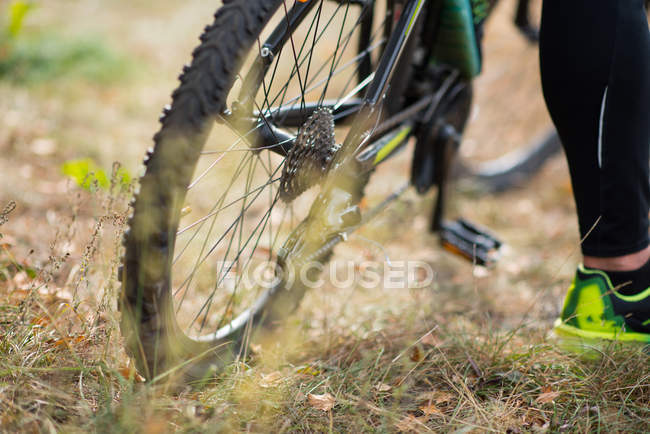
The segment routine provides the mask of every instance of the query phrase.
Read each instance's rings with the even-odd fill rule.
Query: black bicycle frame
[[[360,112],[366,113],[360,117],[371,122],[379,119],[378,109],[382,104],[391,80],[422,11],[426,11],[422,21],[422,42],[426,57],[430,57],[433,44],[427,42],[436,40],[437,35],[439,10],[442,3],[438,0],[386,0],[389,11],[395,11],[394,5],[403,5],[400,17],[394,25],[385,25],[383,35],[387,41],[375,73],[371,73],[370,58],[366,56],[359,60],[358,71],[360,86],[368,86],[363,98],[351,98],[342,102],[323,101],[308,103],[304,102],[295,106],[269,109],[270,115],[263,113],[258,106],[251,109],[252,97],[244,91],[259,86],[276,56],[289,40],[293,31],[301,24],[313,8],[322,3],[317,0],[309,0],[305,2],[296,2],[289,10],[283,1],[285,19],[273,31],[260,48],[260,53],[244,79],[237,106],[249,107],[240,113],[225,112],[221,118],[232,125],[245,138],[251,133],[250,125],[257,125],[254,130],[258,136],[252,146],[267,149],[286,157],[295,140],[295,136],[282,128],[299,128],[311,113],[319,107],[331,108],[337,123],[344,122]],[[355,141],[359,144],[361,136],[365,135],[366,139],[362,146],[388,130],[388,125],[394,125],[410,118],[434,102],[436,89],[432,89],[430,94],[420,95],[420,99],[403,108],[395,115],[367,134],[368,122],[356,124],[345,140],[346,145]],[[362,29],[359,40],[359,53],[368,48],[375,0],[350,0],[349,4],[358,5],[365,8],[359,19]],[[515,22],[522,31],[533,29],[528,18],[528,0],[519,0]],[[497,0],[490,0],[491,11]]]
[[[336,105],[331,102],[310,103],[276,110],[268,117],[257,111],[253,111],[253,116],[248,119],[259,126],[255,129],[259,136],[257,146],[285,156],[293,144],[295,136],[281,129],[285,127],[299,127],[314,110],[321,106],[331,108],[336,120],[341,121],[360,112],[366,113],[366,118],[372,120],[379,116],[379,110],[393,74],[403,53],[406,44],[412,34],[419,16],[428,0],[406,0],[400,16],[391,33],[376,70],[372,75],[363,99],[355,98]],[[260,53],[249,72],[244,79],[242,89],[250,89],[260,83],[281,47],[288,41],[293,30],[299,26],[307,15],[320,2],[312,0],[304,3],[296,2],[290,10],[285,9],[285,20],[274,30],[261,47]],[[355,126],[345,139],[344,146],[351,143],[360,143],[360,139],[368,127],[368,123],[360,123]],[[236,114],[226,113],[221,116],[226,121],[236,125],[240,122],[230,122]],[[239,96],[240,105],[245,105],[250,96],[242,92]],[[363,5],[374,0],[351,2]],[[249,135],[250,131],[241,131],[242,136]],[[250,126],[252,122],[245,122],[241,124]]]

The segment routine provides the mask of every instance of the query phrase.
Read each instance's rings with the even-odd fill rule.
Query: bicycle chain
[[[287,203],[292,201],[301,194],[321,181],[329,170],[334,156],[340,147],[335,143],[334,132],[334,118],[330,109],[321,107],[312,113],[305,123],[300,127],[297,137],[286,158],[282,173],[280,185],[280,198]]]

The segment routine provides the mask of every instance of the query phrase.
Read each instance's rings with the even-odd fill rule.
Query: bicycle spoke
[[[193,320],[191,324],[192,325],[206,308],[214,297],[217,287],[223,282],[223,278],[232,270],[232,264],[236,262],[241,254],[243,250],[242,248],[232,262],[231,260],[228,268],[221,279],[218,280],[215,286],[215,290],[208,298]],[[267,216],[271,213],[271,207],[265,214],[256,227],[251,235],[248,239],[246,245],[245,244],[244,249],[250,241],[260,228],[260,225],[264,222],[268,220]],[[251,258],[249,257],[248,262]],[[232,300],[232,297],[229,299]]]
[[[317,18],[316,21],[316,25],[314,33],[314,39],[312,43],[312,49],[309,50],[309,54],[305,76],[305,82],[308,83],[309,81],[309,73],[312,62],[313,56],[313,48],[316,43],[316,36],[318,32],[318,27],[320,20],[323,4],[323,0],[321,0],[316,13]],[[301,108],[304,109],[305,105],[305,96],[303,93],[301,104]]]
[[[376,44],[347,62],[333,72],[332,76],[325,77],[315,83],[309,88],[307,90],[308,93],[318,88],[322,84],[328,80],[341,73],[351,66],[356,64],[357,65],[354,71],[356,72],[358,68],[358,60],[368,53],[376,48],[385,42],[382,40]],[[299,95],[285,102],[284,105],[287,105],[297,101],[301,97]],[[282,106],[280,106],[270,109],[269,118],[275,112],[279,111]],[[350,81],[356,79],[357,76],[351,75]],[[273,122],[277,124],[282,122]]]
[[[199,265],[204,262],[211,253],[215,250],[218,245],[229,232],[238,224],[241,214],[236,218],[219,238],[205,255],[199,262]],[[253,199],[250,203],[246,206],[245,211],[247,211],[255,201],[259,197],[263,190],[261,187],[256,193]],[[276,175],[281,168],[279,165],[275,170],[272,175]],[[265,185],[269,185],[272,181],[268,181]],[[274,180],[276,181],[280,179]]]
[[[241,215],[234,221],[230,225],[212,246],[204,256],[201,259],[197,261],[191,275],[187,277],[177,292],[180,292],[183,286],[187,285],[188,279],[191,279],[192,275],[195,273],[199,266],[203,264],[203,263],[217,247],[230,231],[238,224]],[[253,200],[249,204],[244,211],[247,211],[255,200],[262,193],[263,189],[260,189],[256,194]],[[279,166],[273,174],[275,175],[280,168]],[[213,216],[213,222],[216,222],[216,220]],[[207,236],[204,242],[207,242]],[[204,249],[200,252],[203,253]]]
[[[238,246],[241,247],[242,233],[245,223],[246,215],[244,211],[246,208],[246,198],[242,202],[238,220],[236,227],[232,232],[224,258],[227,257],[236,235],[238,239]],[[211,300],[215,297],[211,294],[205,310],[206,314],[204,316],[200,326],[200,331],[203,330],[208,317]],[[249,167],[249,169],[246,180],[246,186],[245,190],[249,190],[252,177],[257,161]],[[217,283],[214,288],[213,295],[217,291],[219,284],[221,274],[224,266],[223,260],[220,265],[220,268],[217,272]],[[191,327],[192,323],[188,326]],[[236,261],[232,263],[238,263]]]
[[[226,205],[216,210],[194,222],[186,226],[182,229],[177,232],[177,235],[180,235],[209,218],[233,205],[251,195],[256,192],[265,188],[275,182],[280,181],[280,178],[276,178],[267,183],[264,184],[245,194],[239,198],[232,201]]]
[[[282,95],[284,99],[284,97],[288,89],[288,85],[292,78],[295,77],[296,73],[300,66],[307,60],[305,56],[302,61],[293,65],[291,73],[280,90],[273,99],[270,105],[275,105],[276,101]],[[329,24],[333,21],[341,7],[340,3],[328,21],[323,28],[321,32],[316,39],[316,42],[319,42],[329,27]],[[281,99],[279,105],[284,105],[284,101],[285,100]],[[313,46],[307,54],[311,53],[314,47]],[[301,94],[305,94],[302,91]],[[281,49],[280,53],[283,51]]]
[[[262,108],[265,104],[270,108],[271,104],[268,99],[268,89],[271,87],[277,72],[277,69],[280,64],[280,58],[282,54],[284,46],[282,47],[276,56],[274,70],[271,76],[271,79],[267,82],[266,78],[263,79],[262,84],[265,98],[262,104]],[[258,55],[261,56],[261,43],[258,37]],[[307,39],[306,37],[301,46],[299,57],[302,52],[306,43]],[[309,29],[307,33],[309,35],[314,24],[314,20],[312,20]],[[286,81],[288,82],[293,75]],[[254,95],[251,96],[254,98]]]
[[[333,71],[337,62],[335,62],[340,45],[341,41],[341,38],[346,20],[348,15],[349,9],[349,4],[348,2],[343,19],[343,24],[340,29],[337,39],[337,43],[332,58],[332,63],[330,69],[329,77],[331,77]],[[319,99],[319,103],[323,103],[322,102],[328,89],[331,78],[328,78],[323,90]],[[363,12],[359,19],[360,22]],[[348,37],[348,42],[350,39]]]
[[[291,51],[292,49],[295,65],[298,65],[298,57],[296,52],[294,40],[292,32],[289,38],[289,39],[291,46]],[[301,77],[299,68],[296,68],[296,71],[301,92],[304,96],[304,88]],[[287,19],[287,22],[289,22],[288,16],[288,12],[286,4],[286,0],[283,1],[283,6],[285,11],[285,15]]]
[[[301,94],[287,101],[284,101],[288,87],[286,84],[281,91],[285,91],[281,100],[280,105],[287,105],[303,98],[304,95],[318,88],[321,84],[325,83],[324,89],[326,89],[329,83],[334,76],[341,72],[364,56],[370,53],[362,52],[356,56],[353,60],[347,62],[338,70],[331,70],[329,74],[313,86],[311,82],[306,85],[310,86],[307,90],[301,91]],[[330,65],[336,65],[340,62],[341,58],[337,61],[336,58],[337,50],[331,54],[329,56],[314,75],[314,80],[318,77],[323,70],[327,67],[331,58],[332,61]],[[352,29],[348,32],[343,40],[344,45],[343,50],[347,47],[355,30],[361,19],[361,16],[355,24]],[[272,102],[274,104],[278,97],[277,95]],[[303,59],[300,66],[304,63],[305,59]],[[336,43],[340,45],[341,39]],[[322,99],[320,99],[318,103],[322,103]],[[341,35],[339,31],[339,39]],[[347,14],[347,7],[346,9],[346,16]],[[325,91],[323,93],[324,96]]]
[[[218,214],[218,212],[212,212],[216,208],[221,206],[226,198],[228,192],[238,177],[241,170],[243,170],[243,166],[246,164],[247,160],[242,159],[239,166],[236,170],[235,175],[231,180],[229,184],[219,200],[215,204],[210,213],[210,217],[216,217]],[[199,228],[195,232],[193,236],[187,242],[185,246],[181,251],[176,257],[173,262],[174,264],[182,254],[193,240],[198,233]],[[206,219],[198,223],[202,224],[208,219]],[[184,229],[181,233],[185,232]],[[179,234],[177,231],[177,237]]]
[[[194,266],[192,270],[188,276],[185,280],[184,284],[180,286],[178,292],[185,286],[189,288],[196,273],[199,267],[207,257],[211,253],[208,253],[202,261],[197,261]],[[216,224],[217,220],[215,215],[212,219],[208,233],[204,238],[201,247],[198,257],[200,258],[206,248],[209,241],[210,234],[212,233]],[[185,298],[187,291],[183,292],[183,297],[178,303],[178,308],[179,310]],[[252,163],[253,158],[247,159],[249,168]]]
[[[244,111],[227,103],[236,118],[218,115],[217,122],[232,140],[200,151],[201,166],[187,187],[191,218],[183,217],[182,225],[176,232],[177,244],[172,262],[176,279],[173,285],[174,309],[180,316],[185,314],[181,329],[202,334],[214,328],[219,329],[250,307],[263,287],[245,278],[255,265],[276,260],[277,250],[307,215],[311,193],[291,204],[279,201],[281,172],[286,159],[272,149],[292,141],[283,136],[273,140],[272,132],[281,127],[284,116],[295,116],[307,108],[331,100],[331,106],[337,109],[363,92],[372,80],[372,74],[360,79],[359,68],[385,46],[386,41],[381,31],[384,21],[365,35],[370,43],[361,51],[356,51],[355,37],[371,8],[365,5],[351,6],[349,2],[329,2],[319,0],[304,19],[275,52],[271,63],[266,65],[263,76],[249,88],[240,88],[237,94]],[[261,68],[264,36],[260,33],[246,62],[253,62],[254,68]],[[234,77],[236,82],[248,85],[257,78],[255,70],[244,71]],[[289,5],[283,0],[277,12],[281,24],[286,23],[290,14]],[[262,143],[258,137],[261,132],[270,137]]]

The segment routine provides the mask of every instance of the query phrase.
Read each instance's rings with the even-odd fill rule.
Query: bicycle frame
[[[360,58],[358,74],[361,82],[350,92],[350,96],[337,103],[326,101],[311,103],[303,103],[297,106],[279,109],[269,109],[270,117],[258,111],[253,111],[254,116],[247,118],[239,132],[244,137],[251,133],[250,124],[258,124],[255,130],[258,135],[256,146],[286,157],[296,138],[282,128],[299,128],[318,107],[326,107],[331,110],[337,123],[342,123],[363,111],[372,119],[372,115],[378,116],[377,109],[380,105],[421,12],[426,11],[422,39],[426,50],[425,57],[430,58],[438,26],[437,13],[441,4],[441,0],[386,0],[390,8],[398,2],[403,4],[400,16],[393,28],[384,27],[384,37],[388,39],[375,72],[370,74],[371,65],[368,57]],[[387,120],[382,120],[382,125],[368,134],[363,128],[369,125],[357,125],[346,137],[343,147],[348,147],[351,143],[360,142],[361,134],[367,137],[356,151],[361,161],[373,161],[374,166],[390,155],[416,131],[411,127],[401,128],[388,140],[372,143],[388,130],[411,118],[425,108],[431,115],[445,95],[437,91],[401,109],[397,115]],[[244,79],[242,89],[253,88],[262,80],[280,49],[289,39],[291,33],[301,24],[308,14],[320,2],[316,0],[295,1],[290,10],[284,5],[286,19],[278,26],[261,46],[260,54]],[[538,32],[531,24],[529,18],[529,0],[519,0],[514,23],[529,40],[534,41]],[[359,53],[369,48],[372,23],[372,12],[359,18],[363,29],[359,42]],[[222,118],[233,126],[237,126],[237,113],[223,113]],[[375,0],[351,0],[350,4],[365,6],[371,5],[368,10],[372,10]],[[245,104],[251,98],[242,91],[238,100]],[[363,98],[352,97],[364,88],[368,88]],[[493,8],[498,0],[489,0],[488,11]]]
[[[270,110],[272,117],[256,111],[243,122],[237,119],[238,113],[224,113],[222,118],[233,126],[244,125],[238,129],[243,137],[250,133],[250,123],[259,125],[255,130],[259,136],[255,146],[286,156],[295,140],[295,136],[282,129],[288,127],[300,127],[311,113],[318,107],[326,107],[331,109],[337,122],[344,121],[359,113],[366,113],[368,119],[377,119],[380,114],[384,96],[407,43],[412,35],[416,22],[424,9],[429,4],[428,0],[406,0],[404,6],[384,49],[376,70],[354,88],[347,98],[337,104],[327,101],[317,103],[301,104],[281,110]],[[296,2],[290,10],[285,9],[286,19],[274,30],[261,47],[259,56],[255,59],[250,71],[243,80],[243,89],[249,89],[263,77],[280,49],[289,39],[290,31],[299,26],[307,15],[319,2],[315,0],[304,2]],[[380,133],[386,133],[386,128],[373,132],[362,140],[362,136],[367,133],[367,122],[355,126],[346,137],[342,148],[356,147],[358,152],[362,152],[365,148],[372,149],[372,153],[363,153],[363,161],[372,161],[374,165],[380,162],[408,138],[410,132],[403,129],[390,140],[369,146]],[[411,117],[432,103],[431,95],[402,110],[399,115],[399,119],[387,119],[388,124],[396,126],[407,117]],[[239,105],[246,105],[250,97],[242,92],[239,96]],[[362,88],[367,88],[363,98],[353,98]],[[358,0],[352,3],[364,5],[375,0]],[[385,148],[389,148],[389,152],[381,151]]]
[[[142,189],[137,197],[124,240],[126,251],[123,258],[122,329],[130,354],[153,380],[178,372],[197,380],[237,356],[236,350],[246,348],[252,327],[264,321],[272,323],[297,306],[307,287],[283,279],[294,271],[304,271],[327,260],[334,247],[388,206],[411,185],[421,194],[414,165],[410,181],[400,186],[383,185],[391,190],[380,203],[366,207],[361,203],[372,170],[404,146],[411,137],[417,138],[413,162],[422,161],[418,146],[426,158],[423,187],[438,187],[431,229],[437,232],[444,247],[479,264],[490,264],[500,243],[484,229],[461,220],[450,222],[442,221],[445,183],[471,104],[470,74],[464,74],[432,55],[434,42],[448,43],[444,38],[437,39],[439,29],[445,28],[440,12],[443,0],[386,0],[389,11],[396,13],[383,21],[383,37],[377,46],[371,43],[379,33],[373,30],[374,0],[346,0],[344,6],[355,4],[365,7],[355,25],[361,27],[358,52],[345,65],[357,65],[348,83],[356,78],[359,84],[338,102],[320,101],[311,105],[304,102],[306,88],[300,83],[302,100],[291,106],[299,97],[286,101],[287,109],[272,108],[265,93],[267,109],[258,108],[251,88],[257,93],[272,64],[294,31],[323,0],[300,0],[287,7],[292,0],[259,2],[274,7],[266,11],[250,10],[252,28],[235,52],[244,55],[275,11],[284,9],[285,17],[264,42],[244,79],[239,95],[230,95],[224,87],[215,98],[213,83],[197,85],[182,78],[178,92],[192,93],[191,98],[175,98],[170,111],[186,110],[190,114],[176,122],[165,122],[156,136],[156,149],[146,158],[147,171],[141,180]],[[189,279],[228,235],[231,239],[218,266],[214,291],[241,258],[261,227],[249,258],[241,262],[248,264],[271,217],[271,211],[280,198],[281,186],[272,195],[279,168],[289,167],[279,162],[273,172],[266,170],[269,180],[257,188],[256,163],[251,155],[264,149],[281,155],[302,156],[291,151],[297,139],[282,128],[300,128],[318,107],[330,108],[338,122],[355,118],[342,146],[332,146],[332,123],[328,113],[324,145],[333,149],[327,156],[326,176],[319,176],[319,190],[303,220],[295,226],[280,248],[276,248],[281,223],[271,242],[278,279],[261,294],[250,294],[258,298],[233,318],[225,310],[213,333],[193,339],[180,329],[175,317],[172,273],[177,237],[191,227],[211,221]],[[234,172],[232,181],[205,216],[178,231],[186,192],[208,172],[192,179],[214,109],[194,109],[198,100],[213,98],[215,103],[227,105],[229,96],[234,99],[230,111],[217,116],[241,137],[226,152],[243,142],[249,149],[234,149],[248,152]],[[209,65],[222,65],[213,81],[240,70],[239,59],[224,53],[206,52],[183,73],[209,73]],[[254,209],[256,225],[244,239],[244,215],[268,185],[271,198],[265,214]],[[215,225],[216,244],[209,237],[220,211],[241,201],[241,208],[227,230]],[[239,22],[209,29],[199,47],[216,47]],[[232,202],[227,194],[239,176],[246,176],[246,193]],[[417,88],[402,86],[402,67],[413,67],[413,76],[423,77]],[[202,332],[215,296],[213,291],[197,312],[192,324],[205,312],[199,332]],[[240,0],[221,17],[239,17],[246,1]],[[378,47],[379,60],[375,66],[369,53]],[[295,53],[291,74],[301,66]],[[224,307],[229,310],[234,300],[234,291]],[[230,250],[235,237],[239,238],[236,249]],[[189,282],[178,289],[187,293]],[[430,67],[429,58],[440,61]],[[208,185],[207,197],[215,191]],[[327,79],[333,76],[334,61]],[[406,102],[392,98],[403,95]],[[199,235],[200,225],[191,237]],[[221,159],[219,155],[208,170]]]

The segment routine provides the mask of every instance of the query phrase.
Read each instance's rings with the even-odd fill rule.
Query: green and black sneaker
[[[624,285],[614,286],[607,273],[599,270],[586,268],[580,265],[565,300],[561,316],[556,322],[554,331],[560,338],[575,338],[588,341],[602,340],[631,341],[650,344],[650,287],[640,290],[632,291]]]

